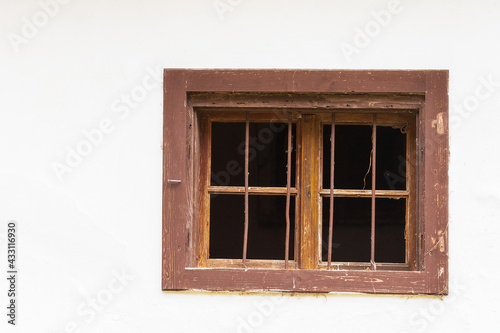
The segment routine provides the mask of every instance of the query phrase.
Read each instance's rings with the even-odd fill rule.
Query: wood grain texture
[[[287,195],[287,187],[260,187],[252,186],[248,188],[248,194],[261,195]],[[245,195],[245,187],[241,186],[208,186],[208,192],[212,194],[238,194]],[[290,194],[297,194],[297,188],[290,188]]]
[[[420,108],[424,100],[424,94],[413,94],[415,95],[388,93],[379,93],[375,95],[362,94],[350,92],[336,93],[295,93],[293,94],[276,92],[272,93],[268,92],[259,94],[257,97],[255,93],[233,92],[196,92],[189,94],[189,99],[193,106],[197,107],[218,108],[225,108],[221,112],[228,113],[243,108],[250,108],[258,110],[267,110],[275,108],[278,103],[281,107],[289,110],[302,109],[313,109],[317,112],[325,111],[330,112],[337,109],[346,112],[350,110],[360,111],[361,110],[378,111],[386,109],[392,112],[399,110],[416,110]]]
[[[320,167],[321,145],[322,141],[320,136],[321,130],[319,119],[314,115],[304,115],[301,122],[302,134],[302,140],[300,144],[302,148],[302,154],[301,187],[303,191],[300,203],[302,211],[299,224],[301,239],[299,246],[300,256],[299,267],[303,269],[316,269],[319,262],[320,208]]]
[[[331,267],[332,254],[333,232],[334,206],[334,193],[335,159],[335,115],[336,114],[332,113],[331,118],[331,124],[330,147],[330,189],[329,194],[330,198],[329,209],[329,218],[328,241],[328,269],[332,268]],[[326,170],[322,170],[322,173],[326,172]],[[324,158],[329,158],[325,156]],[[323,181],[320,182],[323,183]]]
[[[376,92],[425,93],[426,71],[416,70],[393,70],[333,70],[329,71],[321,70],[297,70],[281,69],[241,70],[219,69],[215,70],[193,69],[186,70],[180,69],[170,69],[171,72],[181,71],[186,77],[186,90],[197,92],[291,92],[331,92],[368,93]]]
[[[243,246],[242,263],[245,268],[246,261],[247,249],[248,239],[249,217],[249,155],[249,119],[247,111],[245,121],[245,151],[244,174],[245,183],[244,190],[245,190],[244,195],[244,203],[245,207],[244,212],[244,237]]]
[[[417,256],[420,250],[420,245],[417,241],[418,230],[417,223],[418,219],[417,204],[417,181],[418,177],[417,170],[417,144],[416,117],[409,117],[408,123],[406,143],[407,148],[405,172],[406,178],[406,191],[409,192],[406,203],[406,217],[407,215],[405,231],[406,262],[412,270],[417,270],[419,269]]]
[[[286,220],[285,243],[285,268],[288,269],[289,258],[290,228],[290,210],[291,188],[291,166],[292,144],[292,116],[290,113],[289,116],[287,130],[287,184],[285,216]]]
[[[335,197],[362,197],[371,198],[372,194],[372,190],[358,190],[338,189],[334,189],[333,192]],[[409,196],[410,192],[406,190],[375,190],[375,197],[398,198],[403,198]],[[319,192],[322,196],[329,197],[330,195],[330,189],[323,189]]]
[[[423,253],[425,269],[429,274],[429,292],[439,294],[448,294],[448,162],[449,158],[448,127],[448,72],[427,72],[426,102],[423,117],[422,127],[423,132],[424,158],[425,195],[423,203],[424,207],[423,219],[425,224],[425,236]]]
[[[183,284],[184,289],[243,291],[267,291],[318,292],[348,292],[406,294],[422,294],[427,292],[427,276],[426,272],[392,271],[363,271],[296,269],[255,269],[251,270],[239,269],[204,269],[188,268],[185,272]]]
[[[183,87],[177,84],[184,76],[183,72],[164,72],[164,120],[163,147],[164,154],[163,163],[163,207],[162,238],[163,242],[162,261],[162,281],[163,289],[179,289],[181,280],[182,269],[185,265],[184,260],[186,213],[191,209],[192,199],[187,197],[187,174],[189,174],[190,162],[186,155],[187,123],[185,97],[186,93]],[[169,183],[169,179],[180,180],[180,183]]]
[[[211,164],[211,122],[205,117],[200,117],[199,124],[200,149],[197,155],[199,155],[199,167],[198,201],[199,221],[197,237],[197,242],[198,246],[196,256],[199,267],[204,267],[209,256],[209,246],[210,241],[209,237],[210,221],[210,192],[207,190],[210,184]]]
[[[371,166],[372,179],[371,202],[371,234],[370,238],[371,244],[371,257],[370,261],[372,270],[376,270],[375,255],[375,222],[376,200],[376,176],[377,154],[377,116],[373,114],[372,133],[372,143]]]

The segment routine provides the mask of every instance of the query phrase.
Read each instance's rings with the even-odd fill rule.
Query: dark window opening
[[[285,212],[286,196],[249,196],[249,227],[247,259],[264,259],[285,260],[284,250],[285,248],[286,224]],[[290,205],[290,234],[289,259],[293,261],[294,237],[295,198],[291,196]]]
[[[334,198],[334,218],[332,252],[332,262],[370,262],[370,244],[371,226],[370,222],[371,198]],[[375,254],[375,261],[379,263],[405,263],[405,223],[406,199],[383,199],[377,198],[376,203]],[[327,261],[328,247],[329,209],[329,197],[323,197],[322,238],[322,261]]]
[[[405,244],[406,204],[406,199],[376,198],[376,208],[375,219],[376,223],[375,230],[375,261],[383,263],[405,263],[405,255],[406,251]]]
[[[334,218],[332,248],[332,261],[341,262],[369,262],[371,253],[370,250],[370,244],[371,226],[370,222],[371,202],[371,198],[335,198],[334,203]],[[327,262],[328,248],[328,237],[330,202],[329,197],[324,197],[322,201],[323,212],[322,225],[322,260]]]
[[[377,149],[376,182],[376,188],[380,190],[406,190],[406,138],[405,127],[400,128],[396,128],[385,126],[377,126]]]
[[[212,124],[211,161],[211,186],[244,186],[244,163],[245,123],[230,123],[214,122]]]
[[[244,197],[240,195],[210,195],[210,231],[209,258],[241,259],[242,255],[244,228]]]
[[[248,175],[249,189],[259,189],[264,191],[261,195],[249,194],[249,208],[248,239],[246,259],[285,260],[286,226],[286,195],[271,195],[265,192],[268,187],[280,188],[286,193],[287,175],[288,124],[276,122],[249,122],[249,128]],[[210,194],[210,223],[209,258],[216,259],[242,259],[243,252],[245,213],[243,192],[231,194]],[[245,122],[212,122],[211,151],[211,186],[244,186],[245,148]],[[294,259],[295,197],[290,196],[290,207],[289,260]],[[290,188],[295,186],[296,155],[295,148],[296,125],[292,123],[292,141],[290,175]]]
[[[251,123],[249,125],[249,186],[274,187],[286,187],[287,151],[288,127],[286,123]],[[245,127],[245,123],[234,123],[212,122],[211,164],[211,186],[244,186]],[[296,167],[295,138],[296,126],[292,123],[292,153],[291,176],[291,187],[295,187],[295,171]]]
[[[371,226],[371,198],[351,197],[334,197],[332,252],[332,262],[370,262]],[[344,190],[372,190],[372,126],[362,125],[335,125],[335,143],[334,188]],[[375,262],[392,263],[405,263],[406,259],[405,227],[406,223],[406,198],[397,199],[377,197],[375,201]],[[397,127],[377,126],[376,190],[406,190],[406,137],[405,126]],[[329,189],[330,183],[331,125],[323,125],[323,188]],[[328,261],[328,246],[330,198],[326,195],[322,200],[322,261]]]
[[[371,189],[371,175],[370,160],[372,145],[371,137],[372,135],[372,127],[365,125],[335,125],[335,165],[334,188],[341,189]],[[330,188],[330,150],[331,125],[323,125],[323,188]]]
[[[341,189],[371,189],[371,171],[372,127],[364,125],[335,125],[335,171],[334,188]],[[406,190],[406,138],[405,127],[397,128],[385,126],[377,126],[377,145],[376,188],[380,190]],[[323,188],[330,188],[330,157],[331,148],[330,144],[331,130],[331,125],[323,125]]]
[[[286,228],[285,212],[286,196],[252,195],[249,199],[249,227],[247,259],[284,260]],[[244,214],[244,195],[211,195],[210,213],[210,238],[209,257],[213,259],[241,259],[243,246]],[[295,221],[295,199],[293,196],[290,201],[290,236],[289,259],[293,259]]]

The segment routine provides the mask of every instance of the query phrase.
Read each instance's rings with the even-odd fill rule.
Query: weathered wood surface
[[[162,285],[163,290],[197,289],[208,290],[269,290],[315,292],[354,292],[377,293],[448,294],[448,71],[409,71],[233,70],[191,70],[165,69],[164,94],[163,224]],[[416,116],[415,135],[418,139],[415,143],[416,156],[407,156],[408,161],[418,167],[418,177],[407,177],[410,190],[392,194],[410,197],[408,211],[415,216],[415,260],[409,262],[407,267],[386,267],[377,271],[353,270],[337,265],[338,270],[327,270],[325,263],[319,263],[319,250],[311,254],[309,249],[317,247],[317,240],[295,252],[295,257],[301,268],[284,270],[278,267],[264,268],[216,268],[208,257],[208,220],[202,219],[208,212],[207,203],[209,180],[201,175],[207,170],[210,150],[198,136],[197,114],[186,114],[200,109],[200,117],[219,106],[219,116],[238,119],[238,110],[250,111],[250,118],[259,112],[292,109],[293,122],[303,121],[311,108],[317,113],[315,121],[327,122],[331,112],[335,112],[338,122],[370,122],[364,119],[377,112],[377,123],[399,126],[408,114]],[[299,175],[313,177],[316,170],[305,171],[311,164],[297,165],[296,195],[298,201],[306,204],[312,197],[329,196],[329,190],[304,189]],[[313,217],[316,213],[296,204],[296,215]],[[295,236],[300,242],[311,229],[304,230],[299,222]],[[305,159],[309,151],[300,154],[303,147],[297,147],[298,159]],[[283,121],[283,115],[277,112],[271,121]],[[304,265],[305,255],[313,259],[313,265]],[[297,127],[297,138],[301,143],[306,140]],[[350,195],[355,193],[341,193],[334,189],[334,195]],[[374,195],[387,195],[377,190]],[[314,222],[307,225],[317,229]],[[202,191],[197,184],[205,184]],[[352,112],[360,113],[353,118]],[[174,183],[168,179],[181,180]]]

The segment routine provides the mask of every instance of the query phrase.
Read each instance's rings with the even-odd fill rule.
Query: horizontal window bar
[[[256,187],[248,186],[248,194],[274,195],[287,195],[287,187]],[[245,194],[245,186],[208,186],[208,193],[213,194]],[[297,194],[297,188],[290,188],[290,194]]]
[[[285,269],[285,260],[247,260],[246,263],[247,268],[276,269]],[[369,269],[371,265],[369,262],[365,263],[359,262],[331,262],[331,270],[365,270]],[[241,259],[207,259],[207,267],[214,268],[241,268]],[[386,270],[409,271],[411,270],[408,264],[402,263],[377,263],[377,270]],[[297,262],[289,259],[289,268],[297,268]],[[327,262],[320,262],[318,269],[328,269]]]
[[[354,262],[333,262],[332,260],[330,270],[367,270],[371,268],[371,263],[367,262],[368,263]],[[412,271],[408,264],[404,263],[377,263],[377,270],[406,271]],[[328,264],[325,260],[325,262],[320,262],[319,269],[328,269]]]
[[[274,269],[285,269],[287,263],[283,260],[258,260],[246,259],[246,267],[249,268]],[[207,267],[212,268],[241,268],[241,259],[207,259]],[[297,268],[297,263],[292,260],[288,260],[288,268]]]
[[[372,197],[372,190],[354,190],[334,189],[334,197]],[[410,192],[406,190],[375,190],[375,196],[377,197],[400,198],[409,196]],[[323,189],[320,191],[320,195],[328,197],[330,196],[330,189]]]

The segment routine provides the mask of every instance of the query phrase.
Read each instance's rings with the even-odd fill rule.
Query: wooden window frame
[[[345,292],[411,294],[448,294],[448,70],[387,71],[337,70],[212,70],[166,69],[164,73],[164,116],[163,227],[162,290],[266,291],[307,292]],[[295,253],[296,263],[285,268],[282,262],[248,260],[244,268],[240,261],[206,260],[208,248],[202,237],[207,237],[206,225],[200,213],[207,201],[199,190],[204,172],[200,172],[206,155],[200,153],[208,140],[199,135],[208,131],[199,128],[208,122],[200,121],[202,114],[227,117],[241,120],[241,112],[251,110],[251,116],[264,119],[276,109],[284,109],[298,117],[311,112],[315,114],[313,121],[327,123],[332,111],[352,119],[352,113],[360,114],[356,123],[375,113],[379,115],[388,114],[390,119],[401,113],[414,112],[415,147],[416,155],[410,167],[415,169],[408,181],[414,181],[414,240],[408,240],[414,250],[407,261],[409,267],[378,267],[374,269],[360,265],[332,265],[329,270],[317,257],[319,222],[311,228],[303,228],[299,225],[296,234],[300,241],[312,243]],[[296,172],[308,176],[321,170],[306,166]],[[311,192],[313,199],[329,194],[317,188]],[[308,214],[310,219],[318,221],[318,210],[301,213]],[[304,200],[296,190],[297,200]]]

